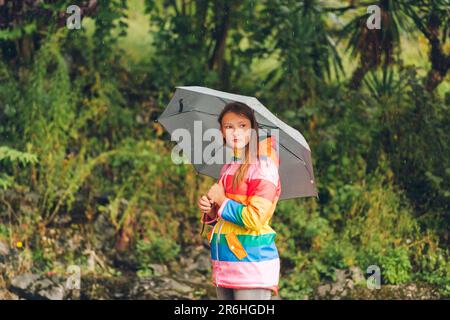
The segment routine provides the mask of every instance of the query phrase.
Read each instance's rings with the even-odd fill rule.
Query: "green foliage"
[[[0,40],[15,40],[28,35],[32,34],[36,31],[37,27],[36,28],[36,23],[32,22],[33,23],[26,24],[22,26],[14,28],[10,30],[1,30],[0,33]]]
[[[400,248],[388,250],[384,256],[382,256],[380,260],[381,266],[380,266],[383,279],[392,284],[399,284],[407,282],[411,279],[411,274],[412,268],[407,249]]]
[[[210,86],[214,83],[218,83],[218,75],[209,64],[211,58],[211,49],[207,44],[216,40],[212,37],[215,28],[220,28],[220,11],[214,15],[210,9],[211,3],[200,1],[183,3],[183,10],[179,9],[180,5],[175,2],[162,3],[157,1],[149,0],[146,3],[146,11],[149,15],[150,25],[153,31],[152,46],[156,49],[150,60],[145,66],[152,78],[148,85],[158,90],[161,101],[165,101],[169,98],[173,88],[181,83]],[[218,1],[214,4],[220,10],[220,6],[227,3],[223,1]],[[233,0],[227,2],[237,2]]]
[[[58,39],[56,36],[42,48],[37,56],[30,78],[25,81],[26,90],[21,104],[29,107],[20,114],[22,130],[31,151],[40,155],[39,169],[42,173],[37,180],[25,176],[43,197],[39,210],[47,223],[53,220],[62,206],[69,206],[73,203],[75,194],[90,174],[95,166],[104,162],[113,151],[107,151],[90,156],[78,131],[87,123],[88,118],[82,116],[83,124],[77,119],[75,88],[71,85],[67,65],[58,48]]]
[[[2,224],[0,224],[0,239],[4,239],[8,237],[9,233],[9,229],[6,225]]]
[[[283,299],[294,300],[304,299],[309,297],[313,292],[313,288],[320,283],[320,279],[318,275],[314,270],[315,269],[311,264],[311,267],[304,270],[300,272],[285,273],[280,279],[280,295]]]
[[[276,111],[294,110],[298,113],[298,108],[309,99],[315,96],[325,80],[330,80],[335,76],[342,75],[343,69],[341,60],[326,24],[326,13],[321,10],[321,5],[319,1],[303,1],[280,0],[276,1],[264,1],[261,12],[261,18],[252,22],[251,27],[251,39],[259,49],[258,54],[262,56],[275,55],[280,63],[275,65],[264,80],[264,86],[262,90],[262,96],[272,102],[269,92],[277,92],[277,102],[280,106]],[[252,46],[249,50],[255,50]]]
[[[390,93],[385,93],[381,101],[386,107],[380,117],[379,145],[384,149],[387,154],[395,181],[405,190],[406,194],[415,207],[416,215],[422,223],[440,230],[441,238],[448,242],[448,233],[444,231],[449,227],[449,194],[450,186],[448,180],[450,163],[449,156],[448,131],[450,127],[449,114],[449,105],[440,99],[426,92],[413,67],[399,70],[398,79],[394,82],[403,84],[390,89]],[[438,223],[442,228],[436,228]]]
[[[436,252],[428,252],[420,257],[419,263],[421,272],[417,276],[418,279],[423,280],[429,283],[437,286],[443,296],[450,297],[450,264],[448,250],[446,251],[440,248],[437,248]]]
[[[148,232],[149,237],[144,240],[139,240],[136,245],[136,253],[139,266],[138,274],[142,276],[147,275],[151,273],[149,264],[154,263],[166,263],[174,259],[178,254],[180,250],[180,246],[173,239],[167,238],[162,238],[156,235],[152,232]]]
[[[6,146],[0,146],[0,170],[3,168],[8,168],[14,167],[17,171],[17,167],[16,165],[20,164],[24,165],[31,164],[35,164],[38,160],[35,154],[27,153],[28,152],[23,152],[10,148]],[[6,173],[0,171],[0,189],[7,189],[12,186],[14,178]]]
[[[36,249],[32,251],[31,252],[32,259],[33,263],[33,269],[39,272],[47,272],[51,271],[54,263],[54,256],[52,253],[53,257],[49,256],[49,254],[45,252],[41,249]]]
[[[400,284],[412,281],[425,281],[438,287],[444,296],[450,296],[449,225],[450,166],[448,101],[424,88],[420,66],[405,66],[392,55],[399,50],[400,30],[410,31],[411,25],[418,25],[420,33],[427,33],[426,17],[433,12],[444,18],[446,11],[439,0],[433,10],[427,1],[407,9],[404,2],[384,2],[394,14],[395,22],[385,34],[377,34],[373,42],[359,25],[366,15],[358,5],[356,19],[344,28],[349,46],[360,60],[350,67],[367,69],[360,91],[350,90],[345,86],[343,56],[336,41],[336,26],[343,26],[345,7],[333,9],[318,1],[163,1],[144,1],[149,25],[152,55],[132,63],[120,47],[128,32],[129,8],[144,7],[117,1],[98,1],[98,10],[92,21],[93,30],[68,31],[54,23],[43,24],[43,17],[19,19],[17,26],[0,32],[3,59],[0,70],[0,238],[23,242],[31,251],[35,271],[51,271],[57,267],[56,259],[86,265],[86,257],[78,251],[62,253],[49,243],[48,225],[74,221],[76,216],[84,222],[79,229],[89,248],[95,243],[91,224],[98,213],[108,217],[115,241],[137,259],[139,276],[151,275],[150,263],[168,264],[176,259],[186,244],[201,244],[196,198],[212,183],[211,179],[198,176],[192,166],[172,164],[170,143],[160,126],[151,122],[167,102],[176,85],[200,85],[257,96],[282,119],[302,132],[311,147],[319,195],[318,199],[298,199],[279,202],[272,222],[277,234],[277,246],[282,260],[281,295],[289,300],[309,297],[320,282],[335,280],[336,270],[357,266],[364,271],[371,265],[380,265],[384,284]],[[55,15],[69,2],[57,3],[40,2]],[[384,52],[365,51],[361,39],[368,45],[378,44]],[[390,61],[382,64],[381,55]],[[383,70],[372,70],[383,64]]]
[[[9,148],[10,147],[1,146],[0,149],[0,162],[3,162],[7,160],[8,162],[13,163],[29,164],[33,164],[37,162],[37,158],[36,155],[30,153],[22,152]]]
[[[126,21],[127,15],[126,16],[127,0],[99,0],[98,5],[100,9],[95,17],[95,30],[93,35],[93,39],[95,44],[94,55],[96,66],[97,64],[97,69],[107,74],[110,69],[108,64],[113,59],[115,54],[118,54],[117,50],[113,50],[115,47],[119,38],[126,35],[128,25]]]

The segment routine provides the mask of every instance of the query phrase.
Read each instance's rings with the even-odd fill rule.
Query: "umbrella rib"
[[[218,114],[205,112],[205,111],[194,109],[190,110],[189,110],[176,113],[171,115],[172,116],[173,116],[183,113],[193,112],[197,112],[205,114],[214,116],[218,116]]]
[[[280,143],[281,146],[286,150],[297,158],[302,161],[309,175],[310,179],[312,178],[311,172],[309,171],[308,166],[307,166],[305,161],[300,157],[298,156],[290,150],[284,146],[284,145]]]
[[[258,124],[258,128],[266,128],[264,127],[274,129],[279,129],[279,127],[277,126],[273,126],[262,124]]]
[[[205,162],[206,164],[212,159],[214,158],[212,157],[210,158]],[[218,151],[221,151],[219,150],[223,149],[224,145],[222,144]],[[216,152],[215,153],[216,155]]]
[[[220,100],[224,103],[226,104],[229,103],[220,97],[216,96],[215,96],[216,98]]]

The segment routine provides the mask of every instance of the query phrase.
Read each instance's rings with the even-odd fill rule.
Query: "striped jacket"
[[[275,245],[276,232],[269,225],[281,192],[281,185],[278,172],[279,160],[273,136],[259,142],[260,159],[257,163],[251,164],[243,183],[233,190],[232,185],[233,177],[240,165],[238,158],[234,158],[232,162],[223,166],[219,180],[224,184],[226,199],[217,211],[217,219],[202,219],[203,222],[214,226],[208,234],[211,252],[212,274],[213,285],[230,288],[266,288],[274,291],[274,295],[278,295],[278,288],[280,265],[278,251]]]

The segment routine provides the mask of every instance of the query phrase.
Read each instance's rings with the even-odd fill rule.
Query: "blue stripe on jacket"
[[[240,261],[229,248],[228,245],[218,244],[219,251],[219,261],[231,261],[238,262],[236,261],[245,262],[255,262],[275,259],[279,257],[275,242],[270,245],[261,246],[255,247],[244,247],[248,255]],[[217,256],[216,243],[212,241],[211,246],[211,259],[217,260]]]
[[[244,207],[244,205],[232,199],[228,199],[227,203],[225,205],[221,214],[222,218],[223,219],[231,222],[242,227],[245,227],[242,216],[242,211]]]

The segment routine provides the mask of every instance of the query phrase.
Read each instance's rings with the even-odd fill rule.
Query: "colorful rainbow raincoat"
[[[213,220],[207,215],[200,221],[213,226],[207,237],[210,245],[212,269],[212,281],[214,285],[229,288],[247,289],[252,288],[264,288],[273,290],[274,295],[278,295],[278,289],[280,266],[279,254],[275,242],[276,233],[269,225],[281,192],[281,185],[278,172],[279,160],[274,137],[270,137],[259,142],[260,160],[250,165],[245,181],[233,191],[232,184],[233,177],[240,165],[240,157],[234,157],[231,163],[225,164],[221,170],[219,181],[224,184],[226,199],[217,211],[217,217]]]

